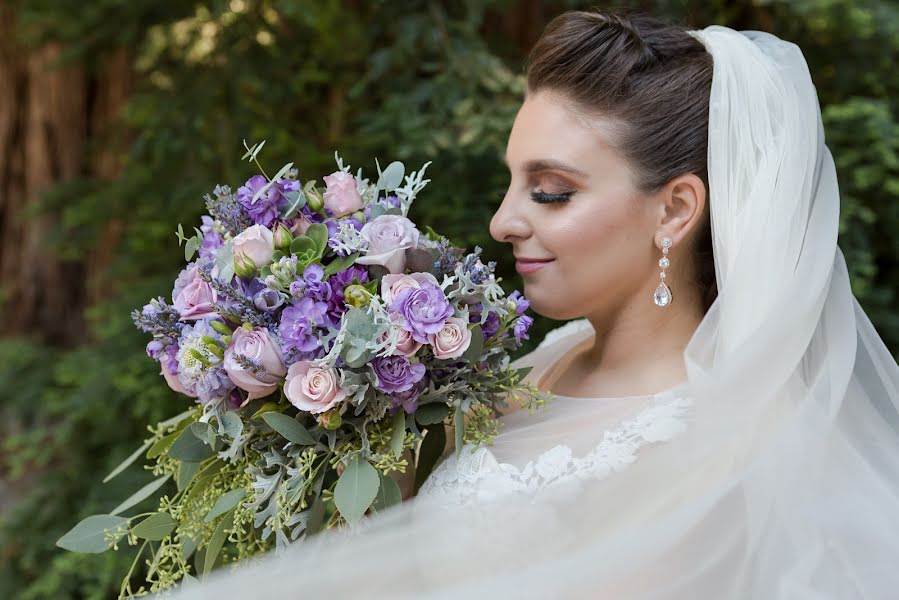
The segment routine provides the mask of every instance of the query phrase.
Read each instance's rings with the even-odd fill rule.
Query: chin
[[[530,303],[530,309],[539,315],[554,320],[563,321],[578,318],[585,316],[580,312],[573,309],[573,304],[565,302],[565,298],[560,294],[551,291],[548,293],[543,293],[525,286],[523,293]]]

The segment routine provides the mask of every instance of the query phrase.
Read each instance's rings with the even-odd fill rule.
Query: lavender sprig
[[[180,313],[160,296],[152,300],[140,310],[136,309],[132,311],[131,316],[134,323],[137,328],[158,338],[166,337],[172,339],[178,339],[185,324],[180,321]]]
[[[208,194],[204,196],[208,213],[213,219],[217,220],[232,237],[237,235],[253,224],[252,220],[246,212],[228,185],[217,185],[213,191],[213,196]]]

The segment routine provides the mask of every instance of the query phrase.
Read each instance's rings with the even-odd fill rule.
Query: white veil
[[[514,496],[463,510],[450,510],[411,501],[366,520],[361,530],[320,534],[280,555],[211,578],[211,582],[183,590],[182,598],[234,599],[311,596],[329,598],[632,598],[885,599],[899,596],[899,368],[851,292],[844,258],[837,245],[839,195],[834,163],[825,143],[816,93],[800,48],[771,35],[713,26],[694,33],[704,43],[714,59],[709,135],[710,208],[719,295],[684,352],[694,410],[686,433],[647,450],[624,471],[535,499]],[[564,401],[551,410],[566,414]]]

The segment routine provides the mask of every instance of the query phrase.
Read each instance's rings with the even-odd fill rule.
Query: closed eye
[[[550,193],[539,190],[532,191],[530,195],[532,200],[538,203],[544,204],[557,203],[569,201],[574,192],[554,193]]]

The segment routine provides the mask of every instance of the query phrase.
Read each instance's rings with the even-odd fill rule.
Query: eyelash
[[[559,203],[569,201],[574,192],[567,192],[554,194],[538,190],[530,192],[530,196],[533,201],[542,204],[546,204]],[[502,201],[503,198],[507,195],[508,191],[502,191],[497,193],[498,200]]]

